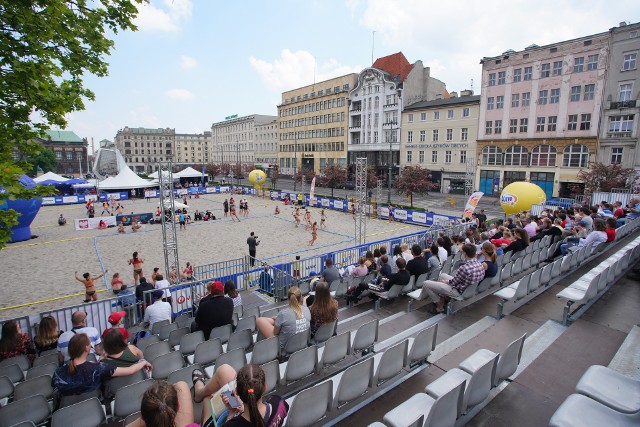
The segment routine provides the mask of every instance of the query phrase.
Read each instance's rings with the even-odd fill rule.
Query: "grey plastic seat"
[[[171,348],[174,348],[180,344],[182,337],[190,333],[190,328],[188,327],[183,327],[174,330],[170,332],[168,339],[169,344]]]
[[[335,292],[335,298],[338,298],[346,295],[349,285],[350,281],[343,279],[340,283]]]
[[[478,284],[476,293],[481,293],[485,291],[490,288],[492,278],[490,277],[484,277]]]
[[[467,384],[465,379],[457,375],[448,372],[436,380],[429,384],[425,389],[425,393],[434,399],[440,400],[438,404],[427,416],[427,426],[448,427],[453,426],[458,415],[462,412],[462,408],[465,388]]]
[[[144,353],[144,352],[147,347],[160,341],[159,337],[156,335],[152,335],[147,337],[139,339],[135,345],[138,348]]]
[[[23,371],[27,371],[31,366],[30,362],[26,355],[20,355],[5,359],[0,362],[0,367],[7,366],[14,364],[18,365]]]
[[[324,346],[319,349],[319,358],[318,367],[319,369],[336,363],[344,359],[350,352],[350,347],[351,335],[350,331],[348,331],[333,337],[326,341]]]
[[[280,383],[280,376],[279,363],[277,359],[275,359],[268,362],[260,365],[263,370],[265,374],[266,390],[265,388],[264,395],[274,390]]]
[[[524,257],[519,257],[514,261],[512,266],[511,275],[514,276],[520,274],[523,270],[523,261]]]
[[[338,278],[331,282],[329,290],[331,292],[337,292],[338,289],[343,280],[342,278]]]
[[[572,394],[563,402],[550,419],[549,427],[598,427],[605,426],[628,427],[637,427],[640,423],[640,413],[631,415],[622,413],[614,410],[592,399],[581,394]]]
[[[413,274],[412,276],[411,274],[409,282],[402,288],[401,293],[404,294],[408,293],[412,291],[416,288],[416,278]]]
[[[295,352],[305,348],[308,346],[309,336],[310,331],[308,329],[303,332],[297,333],[289,337],[284,347],[282,354],[285,355],[295,353]]]
[[[20,382],[24,380],[24,372],[19,366],[15,364],[10,364],[12,365],[8,365],[0,367],[0,376],[5,376],[9,378],[13,382],[11,383],[16,383]]]
[[[375,291],[371,290],[370,292],[375,295],[376,295],[380,298],[375,301],[375,308],[376,310],[380,308],[380,299],[392,300],[400,296],[404,288],[404,285],[393,285],[388,291],[380,292]]]
[[[26,421],[30,421],[37,425],[42,423],[51,415],[51,409],[45,397],[41,395],[34,395],[21,400],[10,403],[3,407],[0,411],[0,427],[7,427],[17,425]]]
[[[640,413],[640,381],[632,379],[609,368],[598,365],[593,365],[587,369],[576,386],[576,393],[584,395],[618,412],[629,414],[635,414]]]
[[[298,351],[290,355],[288,362],[279,365],[281,379],[280,383],[286,385],[313,374],[317,363],[317,347],[314,345]]]
[[[374,356],[374,369],[375,373],[371,380],[370,386],[372,387],[377,386],[394,377],[403,369],[408,352],[408,340],[403,340],[403,341],[387,349],[382,353],[376,353]]]
[[[516,301],[526,296],[528,292],[528,288],[530,280],[531,275],[526,275],[528,276],[524,276],[519,280],[497,291],[492,295],[494,295],[504,300],[508,301],[512,300]]]
[[[170,320],[163,320],[161,321],[155,322],[151,327],[151,334],[154,335],[159,335],[162,327],[170,324]]]
[[[540,279],[540,285],[542,286],[546,286],[551,282],[552,276],[552,272],[553,264],[547,264],[547,265],[543,267]]]
[[[234,306],[233,311],[234,314],[235,312],[238,316],[238,318],[242,318],[244,316],[243,311],[243,306],[241,305],[237,305],[239,306]]]
[[[14,385],[12,381],[6,376],[0,376],[0,399],[3,399],[8,397],[12,395],[14,390]]]
[[[332,337],[335,331],[337,323],[338,322],[334,321],[329,323],[323,324],[319,327],[315,334],[309,341],[313,344],[320,344],[325,342]]]
[[[340,374],[333,378],[333,385],[335,390],[333,392],[333,400],[332,407],[338,409],[367,392],[374,374],[374,359],[370,357],[356,364],[351,366]]]
[[[100,425],[106,421],[105,412],[98,398],[95,397],[90,399],[62,408],[54,412],[51,421],[51,427],[66,427],[70,426],[77,427],[94,427]]]
[[[114,398],[118,390],[129,385],[134,384],[138,382],[143,381],[148,378],[143,370],[140,370],[131,375],[118,377],[113,377],[106,382],[105,387],[104,396],[108,399]]]
[[[15,401],[24,399],[34,395],[43,395],[48,401],[52,398],[54,391],[51,385],[51,376],[47,375],[43,375],[20,383],[15,386],[13,396],[13,400]]]
[[[195,369],[203,369],[197,364],[193,364],[177,370],[170,373],[166,380],[170,383],[174,384],[180,381],[184,381],[190,386],[188,387],[193,387],[192,374]]]
[[[271,337],[266,339],[259,341],[254,344],[252,353],[251,354],[251,363],[254,364],[262,365],[274,360],[276,360],[279,354],[279,344],[278,337]]]
[[[457,297],[452,297],[452,299],[463,301],[468,299],[474,296],[478,291],[478,287],[481,282],[479,283],[474,283],[466,287],[462,293]]]
[[[242,330],[238,329],[232,334],[231,334],[227,342],[226,351],[230,351],[239,348],[241,348],[246,351],[251,348],[253,344],[253,340],[252,331],[248,329],[244,329]]]
[[[507,282],[512,277],[512,273],[513,263],[508,263],[501,269],[499,273],[500,277],[500,283],[503,284]]]
[[[171,324],[162,325],[159,330],[159,336],[160,340],[168,340],[171,332],[177,330],[179,326],[175,323],[169,323]]]
[[[27,380],[41,376],[46,375],[53,376],[53,374],[58,367],[58,363],[48,363],[50,364],[40,365],[31,369],[27,371],[26,378]]]
[[[59,362],[59,357],[57,353],[58,352],[54,353],[51,353],[46,355],[42,355],[36,358],[35,359],[32,366],[36,367],[52,363],[54,363],[58,364]]]
[[[532,263],[533,253],[527,253],[523,258],[522,267],[522,271],[526,271],[530,269],[532,267]],[[533,246],[528,246],[527,250],[532,247]]]
[[[218,327],[212,328],[210,335],[209,340],[216,338],[220,340],[222,344],[227,342],[232,332],[232,327],[229,323],[229,325],[225,325]]]
[[[376,319],[364,324],[358,328],[356,332],[352,337],[350,346],[352,354],[359,352],[368,352],[372,349],[374,344],[378,339],[378,330],[379,320]]]
[[[219,366],[223,364],[227,364],[234,368],[238,372],[246,363],[246,357],[244,349],[236,349],[229,352],[227,352],[219,356],[216,360],[215,365]]]
[[[276,308],[269,309],[262,312],[261,313],[260,317],[271,318],[278,315],[279,310],[276,306]]]
[[[435,398],[425,393],[420,393],[416,394],[386,414],[383,419],[388,426],[395,427],[429,426],[446,427],[453,427],[455,424],[456,415],[455,411],[459,397],[461,386],[452,388],[440,397]]]
[[[122,388],[117,391],[114,402],[114,408],[113,415],[118,418],[124,418],[140,410],[142,396],[147,389],[154,383],[154,379],[147,379]]]
[[[441,272],[443,272],[442,269],[443,268],[437,268],[433,270],[429,272],[429,273],[426,280],[436,280],[438,279]],[[424,283],[420,284],[416,283],[416,287],[422,287]]]
[[[189,313],[184,313],[175,318],[175,323],[177,324],[178,328],[189,327],[190,327],[191,323],[192,323],[193,319]]]
[[[260,312],[260,308],[259,306],[256,306],[252,307],[243,307],[243,314],[240,318],[245,317],[253,316],[257,319],[259,317],[261,317]]]
[[[159,356],[153,360],[153,364],[152,377],[155,379],[166,379],[173,372],[180,369],[184,367],[184,361],[182,356],[179,351],[175,351]]]
[[[310,284],[308,280],[303,280],[305,281],[300,282],[298,286],[302,295],[307,295],[310,291]]]
[[[422,288],[424,281],[428,280],[430,275],[430,272],[429,272],[421,274],[416,280],[415,278],[415,283],[413,287],[413,289]],[[403,288],[403,292],[401,293],[406,293]]]
[[[171,350],[169,343],[166,341],[161,341],[148,346],[143,352],[144,358],[151,363],[153,363],[154,359],[165,354],[169,353]]]
[[[328,380],[313,387],[303,390],[295,396],[290,404],[290,408],[285,422],[285,426],[290,427],[306,427],[315,423],[324,418],[326,414],[330,409],[332,397],[333,384],[332,380]]]
[[[494,386],[496,386],[504,380],[508,378],[515,373],[520,362],[524,343],[527,334],[526,333],[509,344],[505,350],[505,351],[500,354],[497,365],[494,382]]]
[[[256,329],[256,317],[252,315],[251,316],[247,316],[240,318],[238,322],[236,327],[236,331],[246,329],[248,329],[255,333]]]
[[[197,331],[192,333],[187,334],[181,337],[180,342],[180,352],[185,356],[191,355],[195,353],[196,349],[199,344],[204,342],[204,335],[202,331]]]
[[[204,341],[197,345],[194,354],[194,358],[193,362],[202,366],[205,367],[215,363],[216,359],[223,353],[222,345],[219,339],[214,339],[212,340]]]
[[[407,359],[405,362],[405,366],[409,367],[427,362],[427,359],[435,347],[436,344],[437,330],[438,325],[436,324],[419,332],[414,338],[412,337],[408,338],[408,352]]]

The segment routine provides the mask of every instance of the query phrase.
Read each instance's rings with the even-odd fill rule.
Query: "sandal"
[[[203,386],[206,386],[206,382],[207,378],[205,373],[200,369],[194,369],[192,372],[192,380],[194,387],[197,382],[202,382]]]

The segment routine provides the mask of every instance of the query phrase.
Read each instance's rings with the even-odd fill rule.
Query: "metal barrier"
[[[217,280],[224,282],[230,279],[234,281],[238,289],[244,290],[250,287],[245,285],[251,273],[255,268],[251,266],[251,260],[249,256],[243,256],[245,257],[230,260],[195,266],[193,276],[200,281]]]

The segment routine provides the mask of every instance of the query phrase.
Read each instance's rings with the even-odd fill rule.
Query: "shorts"
[[[185,221],[180,221],[179,225],[180,224],[181,225],[185,225]]]
[[[134,269],[133,272],[139,274],[143,273],[142,272],[142,269]]]

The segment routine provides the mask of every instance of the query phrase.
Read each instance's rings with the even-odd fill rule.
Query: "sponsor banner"
[[[82,230],[97,229],[101,221],[107,226],[116,226],[116,218],[112,216],[107,216],[105,217],[74,219],[74,221],[76,230]]]
[[[117,223],[124,222],[122,223],[126,226],[132,225],[133,221],[137,222],[146,223],[153,218],[153,213],[142,213],[140,214],[117,215],[116,218]]]
[[[87,195],[59,196],[47,197],[43,197],[42,200],[44,205],[56,205],[71,204],[86,203],[89,201],[94,201],[98,200],[98,195]],[[117,193],[101,194],[99,198],[101,202],[102,201],[106,201],[110,199],[120,200],[124,200],[128,199],[128,193],[123,192],[121,193]]]
[[[45,205],[54,205],[55,203],[55,197],[43,197],[42,200],[42,204]]]
[[[400,209],[394,209],[393,211],[393,215],[395,219],[402,220],[407,220],[408,216],[408,212],[406,210]]]
[[[345,206],[343,201],[341,200],[334,200],[334,202],[333,204],[335,209],[344,210]]]
[[[78,197],[79,196],[63,196],[63,198],[62,199],[64,204],[72,204],[77,203],[79,202]]]
[[[327,208],[331,206],[331,202],[330,199],[322,199],[321,202],[322,206]]]
[[[427,222],[427,214],[423,212],[415,212],[415,210],[412,214],[412,221],[417,222],[422,224],[426,224]]]
[[[482,192],[475,192],[470,195],[470,196],[466,204],[463,214],[463,218],[470,218],[475,210],[476,207],[479,201],[480,200],[484,193]]]

